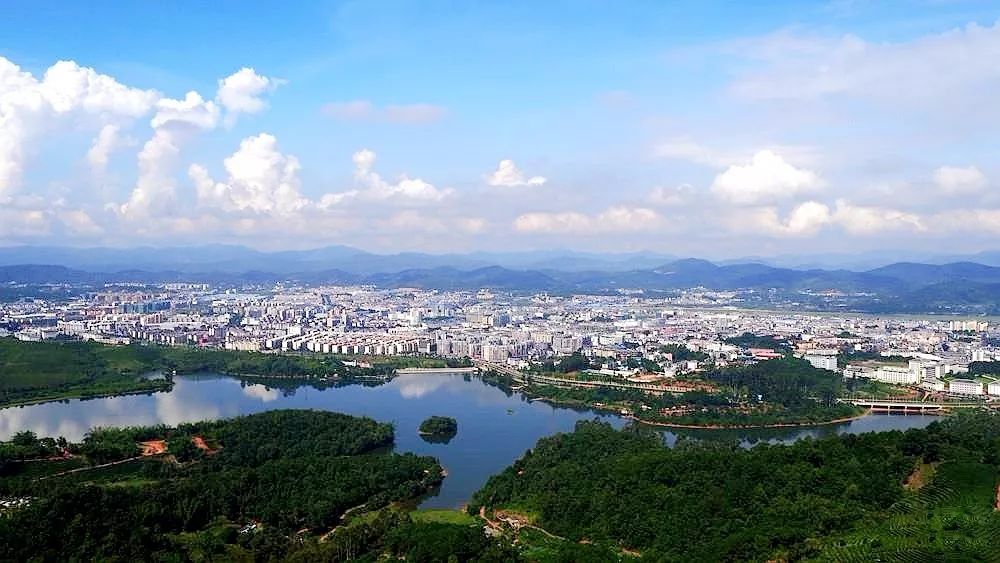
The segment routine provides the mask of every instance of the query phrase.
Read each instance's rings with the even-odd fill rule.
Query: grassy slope
[[[414,522],[431,522],[447,524],[464,525],[479,525],[478,519],[460,510],[442,509],[421,509],[409,513]]]

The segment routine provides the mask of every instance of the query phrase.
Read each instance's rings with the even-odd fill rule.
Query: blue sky
[[[0,244],[116,245],[226,242],[273,248],[350,244],[373,250],[449,251],[560,248],[611,251],[647,249],[710,256],[880,249],[971,251],[996,248],[1000,236],[995,95],[1000,73],[991,62],[1000,52],[1000,5],[979,1],[855,2],[295,2],[290,5],[239,2],[59,3],[13,2],[6,5],[0,47],[8,72],[0,71]],[[45,72],[59,61],[69,61],[50,79]],[[236,75],[224,95],[220,81]],[[199,97],[179,104],[191,90]]]

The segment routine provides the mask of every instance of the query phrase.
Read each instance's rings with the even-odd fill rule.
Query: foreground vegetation
[[[511,536],[490,537],[478,517],[454,510],[411,510],[420,496],[441,482],[442,469],[433,458],[387,453],[393,439],[392,427],[368,419],[317,411],[275,411],[231,420],[168,426],[94,429],[79,445],[22,432],[0,447],[0,498],[8,508],[0,508],[0,560],[201,561],[371,561],[399,559],[409,561],[580,561],[579,552],[605,554],[600,549],[570,544],[550,546],[525,537],[520,548],[513,545]],[[167,451],[140,457],[140,442],[158,439],[165,441]],[[547,556],[524,558],[524,551],[543,553]]]
[[[94,468],[72,473],[51,472],[40,481],[34,468],[48,461],[12,461],[5,466],[0,484],[0,497],[31,499],[26,507],[15,509],[0,520],[0,560],[175,560],[177,554],[183,559],[266,559],[291,557],[307,548],[318,549],[320,536],[339,525],[343,516],[353,510],[377,508],[422,494],[441,480],[441,468],[433,458],[404,454],[374,453],[393,443],[393,427],[367,419],[319,411],[275,411],[230,420],[165,427],[104,429],[91,432],[83,442],[70,448]],[[155,438],[166,439],[167,453],[138,459],[138,440]],[[108,466],[98,465],[124,459],[131,461]]]
[[[475,496],[468,509],[471,515],[479,512],[513,514],[548,533],[574,543],[583,540],[640,551],[644,561],[742,561],[823,559],[832,561],[985,560],[995,556],[1000,534],[1000,516],[993,510],[1000,459],[1000,416],[979,413],[956,416],[921,430],[840,436],[819,440],[807,439],[792,445],[760,445],[748,450],[729,445],[683,442],[673,449],[664,447],[659,435],[637,427],[618,431],[601,422],[580,422],[574,432],[546,438],[508,469],[493,478]]]
[[[411,509],[415,500],[441,482],[442,469],[433,458],[391,453],[393,427],[367,419],[316,411],[273,411],[229,420],[168,426],[93,429],[78,445],[21,431],[0,448],[0,560],[205,561],[610,561],[973,561],[994,559],[1000,535],[1000,515],[993,508],[1000,471],[1000,416],[983,412],[957,415],[920,430],[842,436],[742,449],[733,444],[682,440],[672,449],[664,446],[660,435],[641,425],[618,431],[600,421],[580,422],[574,432],[545,438],[476,493],[465,512]],[[140,457],[141,448],[162,441],[167,450]]]

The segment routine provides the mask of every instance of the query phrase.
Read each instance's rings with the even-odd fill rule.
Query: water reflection
[[[457,374],[403,375],[381,386],[354,385],[323,388],[266,385],[213,374],[177,377],[172,392],[70,401],[0,409],[0,439],[6,439],[20,430],[32,430],[41,436],[62,436],[78,442],[92,426],[110,426],[168,424],[229,417],[281,408],[308,408],[337,411],[393,423],[396,429],[396,450],[437,457],[449,473],[437,495],[424,501],[423,507],[459,507],[491,476],[511,464],[542,437],[571,430],[577,421],[598,417],[620,428],[626,423],[622,418],[581,409],[556,408],[543,402],[529,402],[519,394],[507,394],[476,379],[467,379]],[[665,443],[674,445],[679,437],[734,440],[747,447],[759,442],[790,442],[804,437],[924,426],[936,418],[928,416],[887,417],[873,416],[842,424],[810,428],[787,428],[764,430],[672,430],[663,432]],[[420,422],[432,415],[454,417],[463,431],[445,443],[424,440],[417,432]]]
[[[400,385],[399,390],[400,396],[406,399],[418,399],[444,386],[449,381],[445,379],[433,377],[419,377],[411,375],[406,377],[407,381]]]
[[[246,396],[259,399],[265,403],[271,402],[277,400],[281,395],[279,390],[267,387],[266,385],[258,384],[248,384],[243,387],[242,391]]]
[[[666,445],[673,446],[680,437],[703,440],[723,440],[736,442],[742,447],[746,448],[762,443],[775,444],[790,443],[807,438],[817,439],[842,434],[859,434],[869,432],[897,430],[902,431],[913,428],[921,428],[942,417],[934,415],[898,415],[875,414],[843,423],[805,427],[762,428],[750,429],[673,429],[663,432]]]
[[[449,444],[458,433],[451,433],[449,434],[420,434],[420,438],[425,442],[431,444]]]

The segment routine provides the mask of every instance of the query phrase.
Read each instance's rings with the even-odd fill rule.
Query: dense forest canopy
[[[603,422],[580,422],[574,432],[545,438],[515,464],[491,479],[468,506],[470,513],[501,508],[525,514],[546,531],[575,540],[610,541],[642,552],[644,560],[688,561],[798,560],[842,552],[850,540],[850,561],[888,560],[903,549],[930,557],[916,560],[942,560],[949,555],[984,558],[997,553],[988,538],[1000,539],[1000,518],[993,510],[1000,452],[1000,415],[982,414],[953,417],[922,430],[837,436],[820,440],[806,439],[789,446],[762,444],[748,450],[720,444],[683,442],[674,449],[665,448],[656,434],[633,427],[618,432]],[[917,469],[935,467],[951,492],[924,493],[904,485]],[[949,512],[968,483],[979,495],[962,508],[971,513],[944,526],[927,511]],[[902,517],[913,527],[891,541],[865,532],[868,525],[888,535],[894,529],[888,519]],[[978,480],[954,479],[955,474],[987,475],[985,487]]]
[[[791,352],[792,346],[788,340],[782,337],[775,335],[756,335],[750,332],[746,332],[741,335],[733,337],[725,338],[724,342],[743,348],[748,348],[769,349],[781,352]]]
[[[39,479],[28,477],[41,462],[23,464],[24,477],[13,467],[7,467],[0,482],[0,497],[29,499],[30,504],[0,519],[0,560],[144,560],[166,558],[172,553],[230,558],[242,553],[272,553],[283,557],[298,549],[294,537],[313,538],[335,527],[346,512],[360,505],[374,510],[391,502],[416,497],[441,481],[441,468],[433,458],[380,452],[393,441],[393,427],[367,419],[320,411],[275,411],[233,419],[168,427],[97,429],[77,449],[93,463],[131,459],[117,464]],[[169,447],[192,442],[196,437],[206,445],[195,454],[186,447],[187,459],[172,459],[173,453],[139,459],[136,440],[165,438]],[[251,523],[259,533],[237,533]],[[31,437],[22,435],[17,441],[26,446]]]
[[[775,403],[790,407],[816,400],[827,405],[832,404],[841,392],[843,378],[837,373],[816,368],[804,360],[792,357],[783,357],[743,367],[730,367],[712,370],[706,373],[705,378],[725,388],[732,396]]]

